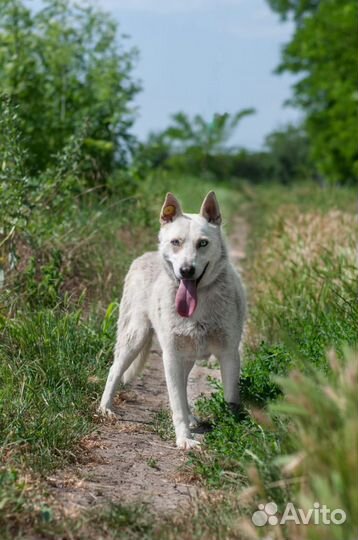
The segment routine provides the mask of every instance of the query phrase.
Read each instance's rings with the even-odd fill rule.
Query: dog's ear
[[[177,218],[183,215],[180,203],[173,194],[169,192],[166,196],[164,203],[161,210],[160,217],[160,223],[163,225],[173,221]]]
[[[222,221],[220,211],[219,205],[216,197],[215,192],[211,191],[207,195],[204,200],[201,207],[200,214],[202,216],[210,223],[220,226]]]

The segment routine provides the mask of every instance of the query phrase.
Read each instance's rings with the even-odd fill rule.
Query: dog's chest
[[[193,321],[188,319],[183,321],[173,329],[174,341],[176,350],[189,356],[193,355],[198,358],[204,357],[221,349],[225,346],[226,338],[224,330],[217,324],[213,323],[213,321]]]

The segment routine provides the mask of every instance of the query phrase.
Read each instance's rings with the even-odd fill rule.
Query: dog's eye
[[[204,247],[206,247],[208,245],[208,241],[204,239],[203,239],[198,242],[198,246],[199,248]]]
[[[172,241],[171,239],[171,244],[174,246],[178,246],[180,245],[180,241],[177,239],[173,239]]]

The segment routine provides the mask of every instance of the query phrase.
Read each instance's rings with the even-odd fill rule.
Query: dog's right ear
[[[210,223],[220,226],[222,221],[219,205],[216,197],[215,192],[211,191],[207,195],[204,200],[201,207],[200,214],[202,216]]]
[[[161,210],[160,217],[160,221],[161,225],[163,225],[173,221],[177,218],[183,215],[180,203],[173,194],[169,192],[166,196],[164,203]]]

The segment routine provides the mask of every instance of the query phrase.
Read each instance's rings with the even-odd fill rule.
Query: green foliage
[[[254,113],[254,109],[244,109],[232,115],[228,113],[214,115],[210,121],[206,121],[202,116],[197,115],[191,120],[183,111],[172,115],[172,124],[161,133],[150,134],[147,143],[140,145],[137,159],[140,163],[153,168],[158,167],[163,167],[181,174],[211,174],[215,176],[219,176],[214,169],[220,155],[226,157],[231,153],[225,146],[243,118]],[[222,174],[220,180],[231,176]],[[220,173],[224,172],[221,167]]]
[[[33,255],[29,260],[22,277],[22,285],[24,292],[25,301],[30,308],[43,307],[55,307],[58,303],[61,297],[60,289],[64,281],[64,277],[61,271],[62,255],[60,251],[54,250],[51,254],[50,260],[39,267],[36,263],[36,259]]]
[[[358,513],[356,491],[357,465],[358,461],[357,450],[358,429],[356,417],[357,403],[356,389],[357,379],[357,353],[347,351],[340,361],[333,353],[330,357],[330,372],[324,375],[321,370],[313,370],[308,377],[297,371],[292,372],[289,377],[280,378],[279,382],[284,392],[284,399],[271,406],[271,414],[289,421],[290,428],[285,435],[291,450],[286,449],[275,461],[281,470],[281,498],[275,499],[281,513],[288,502],[292,502],[296,508],[301,508],[306,512],[318,501],[321,505],[325,504],[329,509],[343,509],[348,519],[341,525],[328,524],[312,525],[297,528],[290,522],[284,527],[265,527],[265,534],[276,540],[281,539],[284,531],[285,537],[300,540],[316,540],[329,538],[333,540],[354,539],[356,530]],[[266,479],[257,470],[255,488],[261,500],[269,500],[270,486]],[[287,484],[292,486],[288,498],[285,491]],[[257,538],[262,537],[257,530]]]
[[[4,235],[10,231],[13,227],[17,227],[25,228],[31,213],[32,205],[31,196],[33,189],[32,183],[26,172],[25,160],[27,155],[22,146],[17,111],[10,104],[8,98],[3,98],[0,102],[0,129],[3,139],[0,149],[0,220],[0,230]]]
[[[292,15],[295,21],[300,21],[308,14],[314,14],[317,10],[320,4],[320,0],[268,0],[272,9],[280,13],[281,17],[285,20],[287,19],[288,15]]]
[[[246,352],[244,364],[240,380],[240,396],[244,403],[250,403],[262,406],[266,403],[277,398],[281,395],[281,391],[278,385],[274,379],[275,376],[286,374],[293,364],[293,358],[289,351],[282,345],[270,345],[263,341],[259,347],[252,348],[248,348]]]
[[[289,124],[283,128],[274,131],[267,136],[265,140],[265,147],[267,150],[266,160],[267,164],[267,175],[270,179],[281,182],[284,184],[289,184],[311,178],[314,173],[314,168],[309,156],[309,142],[306,134],[302,126],[294,126]]]
[[[296,29],[292,40],[284,47],[278,72],[288,71],[304,75],[295,83],[293,103],[301,107],[306,113],[306,127],[310,140],[312,157],[319,171],[332,182],[352,182],[357,178],[358,168],[358,155],[356,143],[357,135],[357,40],[356,35],[357,3],[353,0],[329,0],[292,2],[284,0],[267,0],[273,9],[285,17],[293,15],[296,23]]]
[[[100,325],[100,321],[91,320],[87,321],[81,320],[81,310],[71,311],[64,308],[55,310],[44,309],[28,314],[23,313],[19,318],[11,320],[1,319],[0,370],[1,389],[0,394],[0,430],[1,444],[4,449],[15,447],[15,457],[26,458],[27,462],[42,470],[52,468],[71,458],[74,447],[90,428],[95,403],[101,388],[106,369],[106,365],[111,355],[114,336],[115,319],[113,315],[109,331],[107,322],[105,331]]]
[[[230,487],[246,484],[247,480],[245,469],[252,462],[257,463],[266,478],[272,481],[278,478],[278,467],[267,466],[281,453],[281,444],[284,434],[283,426],[277,423],[275,430],[264,430],[260,423],[251,417],[248,410],[244,409],[239,415],[233,414],[224,399],[222,385],[214,380],[213,384],[217,391],[209,398],[203,398],[197,402],[197,411],[200,417],[212,425],[212,430],[206,435],[203,446],[203,453],[191,453],[190,463],[194,468],[195,473],[200,475],[208,486],[218,488],[225,486]],[[267,399],[268,395],[262,394],[260,399]]]
[[[325,374],[318,370],[313,371],[309,376],[294,371],[289,377],[278,379],[286,399],[272,406],[272,412],[291,419],[295,428],[290,434],[295,452],[305,451],[304,461],[293,468],[296,474],[303,472],[311,477],[311,501],[322,500],[326,488],[330,493],[331,500],[326,501],[330,507],[341,507],[346,509],[351,517],[356,518],[357,500],[354,494],[355,488],[353,479],[357,470],[357,448],[355,443],[358,435],[355,419],[357,400],[355,389],[357,381],[357,356],[356,352],[346,350],[341,359],[331,352],[329,373]],[[330,448],[322,446],[322,440],[326,440],[329,433]],[[343,504],[339,506],[337,499]]]
[[[315,169],[309,154],[309,148],[307,136],[302,126],[288,125],[269,134],[266,139],[264,149],[260,151],[249,151],[245,149],[233,148],[226,148],[220,140],[223,136],[223,143],[228,139],[232,126],[244,116],[241,112],[235,117],[224,121],[221,127],[216,127],[202,121],[201,132],[198,126],[195,131],[186,115],[179,113],[175,117],[176,125],[160,133],[150,135],[146,143],[139,146],[136,155],[136,163],[142,172],[155,168],[165,169],[180,174],[192,174],[209,177],[220,181],[229,180],[235,185],[244,180],[255,183],[279,182],[285,184],[292,184],[317,176]],[[242,111],[247,115],[248,111]]]
[[[18,112],[23,143],[28,152],[26,161],[31,173],[44,170],[68,142],[71,136],[87,121],[86,136],[83,142],[83,171],[94,185],[102,184],[116,163],[124,164],[134,140],[129,130],[133,122],[132,100],[139,86],[130,78],[137,51],[124,47],[124,38],[118,43],[116,25],[108,16],[92,7],[74,3],[69,0],[44,0],[40,10],[34,13],[20,0],[2,0],[0,15],[0,94],[7,94],[14,105],[19,106]],[[4,144],[4,138],[0,133],[0,145]]]
[[[321,366],[324,360],[326,347],[334,346],[338,351],[342,351],[342,344],[354,345],[357,341],[355,324],[358,319],[357,294],[357,282],[353,267],[351,276],[345,272],[350,268],[345,266],[343,261],[334,261],[327,255],[325,269],[311,268],[306,268],[299,279],[293,264],[285,275],[285,279],[278,279],[276,285],[281,288],[282,298],[282,304],[276,305],[274,289],[271,295],[266,295],[258,302],[254,314],[255,320],[260,324],[258,319],[264,317],[266,332],[274,339],[279,336],[286,341],[288,347],[296,349],[301,359],[307,363],[314,363]]]
[[[220,114],[216,113],[210,121],[206,121],[202,116],[196,115],[192,120],[183,112],[178,112],[172,116],[173,124],[167,128],[166,134],[169,139],[174,142],[178,142],[181,149],[196,148],[200,149],[205,154],[211,154],[216,152],[223,148],[230,138],[242,119],[247,116],[255,113],[255,109],[249,108],[240,111],[232,115],[228,113]]]
[[[32,228],[32,224],[36,223],[36,233],[39,233],[39,225],[42,220],[46,221],[54,212],[59,220],[71,206],[70,201],[81,189],[82,183],[78,176],[78,165],[82,135],[80,131],[71,136],[62,151],[54,157],[51,165],[41,173],[36,176],[30,176],[27,166],[28,151],[24,149],[22,142],[21,122],[19,108],[12,106],[8,98],[3,98],[0,102],[0,123],[1,133],[4,139],[3,143],[0,147],[0,161],[1,165],[0,178],[0,226],[5,232],[14,229],[15,232],[24,231],[28,232]]]
[[[172,146],[166,135],[165,131],[162,132],[149,134],[146,141],[139,144],[135,153],[134,158],[135,166],[146,172],[149,172],[159,168],[165,168],[166,164],[172,153]]]
[[[153,420],[153,424],[152,429],[161,439],[166,440],[175,441],[175,434],[173,424],[172,417],[168,409],[163,409],[154,414]]]
[[[19,262],[19,247],[26,242],[38,247],[44,236],[49,236],[55,224],[60,223],[72,216],[79,206],[73,196],[78,196],[83,186],[83,182],[78,177],[78,164],[81,142],[81,132],[70,137],[67,145],[48,168],[35,176],[29,176],[26,160],[28,154],[22,145],[18,109],[12,106],[6,97],[0,103],[0,131],[4,139],[4,143],[0,147],[0,289],[7,284],[8,275],[16,270]],[[36,262],[33,258],[32,271],[29,267],[29,277],[36,274],[35,270]]]
[[[358,319],[357,294],[357,271],[355,265],[355,232],[351,215],[338,210],[332,210],[326,213],[317,212],[299,213],[288,206],[272,215],[273,208],[269,207],[269,222],[261,207],[259,211],[260,243],[256,246],[257,256],[252,262],[252,276],[259,290],[251,314],[256,330],[272,342],[284,343],[305,365],[315,364],[322,367],[326,365],[325,352],[328,347],[333,347],[341,354],[344,343],[354,347],[357,341],[355,328]],[[339,196],[344,195],[336,191],[336,205]],[[324,205],[325,201],[321,199],[320,204]],[[279,264],[280,271],[276,272]]]

